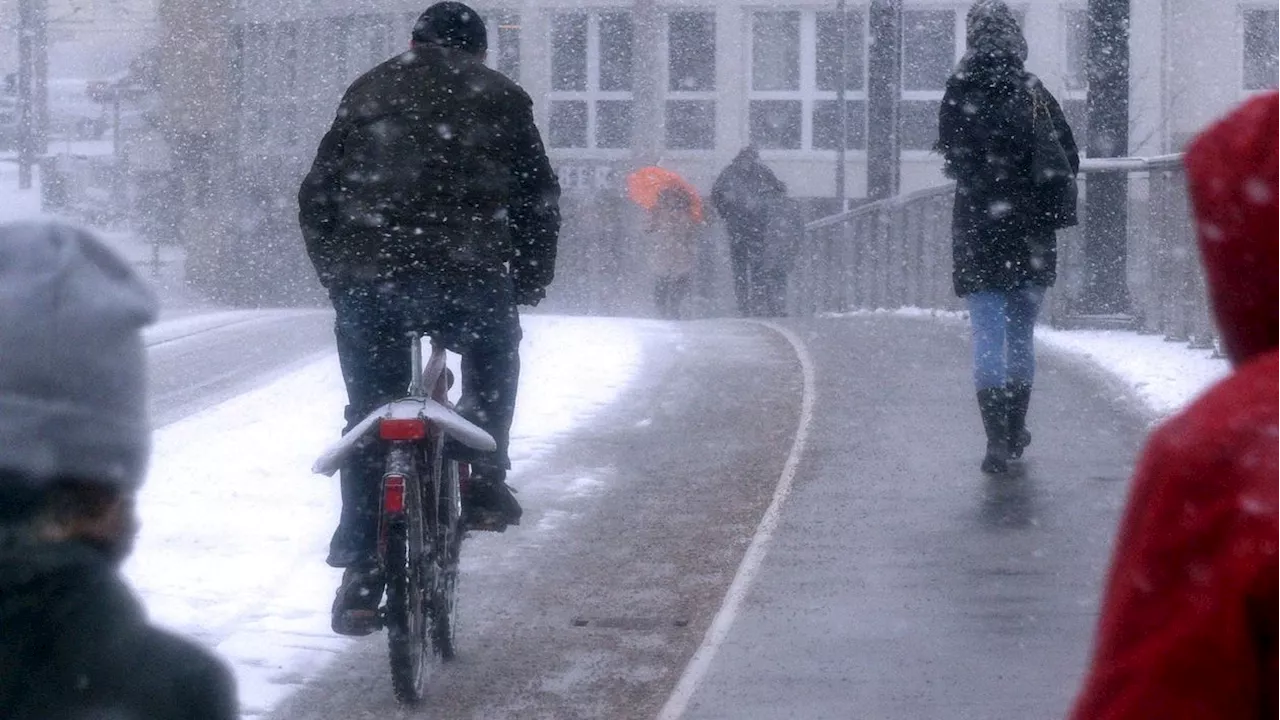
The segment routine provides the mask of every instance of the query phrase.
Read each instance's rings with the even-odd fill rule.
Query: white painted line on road
[[[792,487],[800,459],[804,451],[812,419],[816,393],[814,368],[811,357],[802,340],[788,329],[771,322],[753,321],[782,335],[792,346],[799,360],[803,376],[803,391],[800,417],[792,446],[770,504],[761,519],[719,610],[713,619],[701,643],[658,716],[658,720],[679,720],[706,674],[717,652],[726,639],[740,607],[761,566],[780,518],[781,509]]]

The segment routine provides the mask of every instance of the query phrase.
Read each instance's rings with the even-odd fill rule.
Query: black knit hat
[[[412,35],[413,43],[420,45],[432,45],[461,50],[478,55],[487,49],[487,31],[483,20],[477,11],[462,3],[449,0],[433,5],[423,12],[415,24]]]

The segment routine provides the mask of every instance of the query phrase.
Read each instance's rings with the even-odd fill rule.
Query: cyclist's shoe
[[[337,591],[332,609],[331,626],[335,633],[348,636],[366,636],[378,630],[381,624],[378,610],[385,582],[377,569],[357,568],[347,568],[344,572],[342,582]]]
[[[463,509],[463,527],[468,530],[503,532],[508,525],[518,525],[523,511],[514,496],[514,489],[505,483],[505,472],[480,473],[477,469],[469,481]]]

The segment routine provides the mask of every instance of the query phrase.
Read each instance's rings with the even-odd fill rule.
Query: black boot
[[[463,526],[469,530],[503,532],[507,526],[520,524],[522,509],[513,494],[514,489],[505,483],[505,470],[499,467],[480,465],[472,465],[472,473],[463,500]]]
[[[1031,383],[1019,382],[1011,382],[1006,385],[1006,391],[1008,399],[1008,446],[1010,459],[1018,459],[1022,457],[1023,451],[1031,442],[1031,434],[1027,431],[1025,423],[1032,387]]]
[[[331,610],[331,629],[338,634],[357,637],[369,635],[379,629],[379,615],[378,611],[384,588],[384,580],[381,572],[376,567],[366,566],[364,567],[349,567],[345,570]]]
[[[1006,392],[1004,387],[977,390],[977,396],[983,424],[987,439],[986,453],[981,466],[982,471],[986,473],[999,474],[1007,472],[1009,455],[1008,430],[1008,405]]]

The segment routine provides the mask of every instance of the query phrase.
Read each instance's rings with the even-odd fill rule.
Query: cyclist
[[[518,384],[520,327],[516,305],[538,303],[553,276],[559,225],[559,185],[534,122],[530,97],[514,82],[484,65],[488,37],[482,17],[461,2],[442,2],[428,8],[413,27],[411,50],[375,67],[350,85],[299,192],[300,224],[310,259],[336,310],[337,348],[348,396],[347,429],[381,404],[402,395],[409,383],[407,331],[423,331],[462,356],[463,385],[459,411],[495,437],[497,452],[462,456],[457,445],[447,451],[471,463],[473,472],[463,511],[467,528],[497,530],[519,522],[522,511],[505,482],[509,435]],[[383,470],[381,457],[371,444],[341,468],[342,510],[326,562],[346,570],[334,607],[334,631],[345,634],[367,634],[375,628],[342,626],[347,609],[376,610],[383,584],[376,571],[377,491]]]

